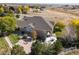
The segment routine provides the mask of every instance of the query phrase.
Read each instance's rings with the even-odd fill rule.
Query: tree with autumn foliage
[[[4,13],[4,9],[3,6],[0,6],[0,13]]]
[[[27,5],[25,6],[24,7],[25,13],[28,13],[30,11],[30,7]]]
[[[53,32],[58,36],[56,37],[62,36],[65,26],[64,22],[63,21],[59,21],[55,24]]]
[[[64,29],[65,25],[64,22],[60,21],[61,22],[57,22],[54,27],[54,32],[60,32]]]
[[[22,5],[18,6],[17,10],[18,8],[18,13],[22,13],[23,11],[23,7],[21,6]]]
[[[71,25],[75,31],[78,38],[79,36],[79,20],[77,19],[75,19],[71,21]]]
[[[79,19],[75,19],[71,20],[71,23],[70,24],[73,28],[75,32],[76,36],[76,40],[77,48],[79,48]]]
[[[34,41],[37,37],[37,33],[34,29],[31,33],[33,39]]]

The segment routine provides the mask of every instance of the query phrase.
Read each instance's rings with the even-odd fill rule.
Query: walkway
[[[13,45],[7,36],[4,37],[4,38],[8,44],[11,49]]]

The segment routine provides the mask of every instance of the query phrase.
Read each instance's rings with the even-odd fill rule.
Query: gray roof
[[[42,17],[38,16],[33,16],[35,17],[25,17],[24,20],[17,20],[17,25],[22,28],[25,27],[29,26],[27,25],[30,24],[34,24],[32,25],[36,28],[35,29],[41,30],[50,31],[52,30],[50,26],[46,23]]]

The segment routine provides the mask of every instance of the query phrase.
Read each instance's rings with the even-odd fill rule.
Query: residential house
[[[51,33],[52,29],[48,24],[43,18],[39,16],[28,17],[26,16],[22,20],[17,20],[17,24],[19,28],[21,28],[21,31],[24,31],[26,34],[27,32],[32,32],[32,30],[36,30],[37,33],[37,39],[40,40],[44,42],[44,41],[47,42],[48,39],[47,38],[49,37],[50,39],[49,40],[54,39],[54,38],[50,38],[51,37],[53,36],[51,35],[52,33]],[[47,40],[46,40],[47,39]]]

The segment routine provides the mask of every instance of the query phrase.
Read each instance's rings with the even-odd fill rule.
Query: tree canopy
[[[4,11],[4,9],[1,5],[0,7],[0,13],[3,13]]]
[[[57,40],[54,45],[53,48],[54,51],[53,54],[57,54],[61,52],[63,49],[62,43],[58,40]]]
[[[44,52],[45,46],[43,43],[42,45],[40,41],[38,41],[34,43],[32,47],[32,51],[31,54],[36,55],[42,55],[43,50]]]
[[[23,9],[24,8],[20,5],[19,7],[18,5],[18,12],[21,13],[22,13]]]
[[[75,19],[71,20],[70,26],[71,25],[75,31],[76,36],[75,47],[76,45],[78,49],[79,47],[79,19]]]
[[[54,55],[55,53],[55,55],[61,52],[63,47],[60,41],[57,41],[54,45],[42,43],[41,41],[38,41],[34,43],[32,47],[32,51],[31,54],[34,55]]]
[[[33,39],[35,40],[37,37],[37,33],[34,29],[31,33]]]
[[[54,32],[62,32],[62,30],[63,30],[65,26],[64,22],[60,21],[62,22],[57,22],[54,27]]]
[[[30,9],[30,8],[27,4],[24,8],[26,12],[27,13]]]
[[[6,16],[4,17],[0,17],[0,32],[3,33],[4,32],[9,33],[15,30],[16,26],[16,19],[14,17]]]
[[[64,29],[66,25],[65,25],[63,21],[58,21],[55,25],[53,31],[56,35],[58,37],[62,37],[63,34],[64,36],[64,31],[65,33]]]
[[[73,19],[71,22],[71,24],[74,28],[75,30],[79,30],[79,19]]]

